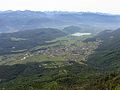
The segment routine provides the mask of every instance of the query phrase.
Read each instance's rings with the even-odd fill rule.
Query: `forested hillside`
[[[23,40],[24,42],[23,38],[32,40],[36,42],[35,38],[36,36],[39,40],[39,41],[43,39],[47,41],[47,43],[35,46],[36,47],[31,48],[27,51],[20,53],[5,54],[0,56],[0,90],[120,90],[120,53],[119,49],[120,41],[119,43],[120,37],[120,31],[119,29],[115,30],[107,30],[100,33],[96,35],[92,34],[93,35],[73,36],[70,34],[66,33],[62,31],[54,29],[41,29],[44,31],[35,30],[38,32],[33,32],[25,33],[26,32],[25,30],[23,36],[22,33],[24,32],[19,32],[11,34],[4,34],[4,38],[7,37],[15,37],[17,38],[13,40],[18,40],[18,38]],[[49,40],[46,36],[51,36],[51,38],[49,37]],[[55,32],[56,36],[52,37]],[[41,33],[43,34],[39,36],[38,34],[42,34]],[[49,32],[49,35],[46,33]]]
[[[51,28],[39,28],[41,29],[37,29],[29,30],[29,32],[27,31],[23,31],[11,33],[4,33],[0,34],[0,54],[7,54],[21,52],[27,51],[27,50],[36,46],[39,45],[47,44],[46,40],[47,41],[52,40],[58,38],[58,37],[62,37],[67,35],[68,34],[60,30]]]

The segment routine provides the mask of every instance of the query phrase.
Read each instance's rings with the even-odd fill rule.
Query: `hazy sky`
[[[5,10],[27,10],[42,11],[83,11],[88,12],[86,11],[95,12],[100,12],[107,13],[120,14],[120,0],[0,0],[0,10],[4,11]]]

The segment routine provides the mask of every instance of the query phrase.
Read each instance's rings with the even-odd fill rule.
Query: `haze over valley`
[[[88,32],[93,31],[94,33],[94,30],[99,31],[99,32],[106,29],[115,29],[119,28],[120,22],[120,16],[118,15],[107,14],[101,13],[83,12],[56,12],[49,12],[31,11],[28,10],[24,11],[4,11],[0,13],[0,23],[1,29],[0,27],[0,32],[6,33],[20,31],[24,30],[28,30],[40,28],[52,28],[63,29],[70,26],[78,26],[73,28],[77,29],[80,28],[84,31],[85,30],[87,30]]]

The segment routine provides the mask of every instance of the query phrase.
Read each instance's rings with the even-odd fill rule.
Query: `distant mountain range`
[[[55,28],[62,29],[68,26],[78,26],[83,29],[96,30],[112,29],[117,28],[120,24],[120,15],[114,15],[98,13],[84,12],[39,12],[31,11],[25,10],[27,11],[6,11],[0,12],[0,31],[1,33],[21,31],[22,30],[27,30],[37,28]]]

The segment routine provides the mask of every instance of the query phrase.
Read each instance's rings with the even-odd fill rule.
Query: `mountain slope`
[[[60,37],[67,35],[67,34],[57,29],[47,28],[42,28],[40,29],[36,29],[27,31],[26,29],[26,31],[22,31],[13,33],[4,33],[0,34],[0,54],[10,53],[14,52],[13,53],[18,51],[19,52],[26,51],[26,50],[34,47],[38,45],[42,45],[46,43],[46,41],[52,40],[57,38]]]
[[[81,32],[82,34],[82,31],[80,27],[74,26],[68,26],[70,27],[66,27],[62,30],[70,34],[76,33],[77,32]]]
[[[106,70],[111,71],[120,71],[120,29],[118,29],[114,31],[109,30],[102,32],[97,36],[96,37],[91,39],[92,40],[100,40],[101,43],[100,44],[98,48],[97,48],[95,53],[89,57],[88,64],[90,64],[94,66],[99,68],[99,69],[103,71],[108,71]]]

